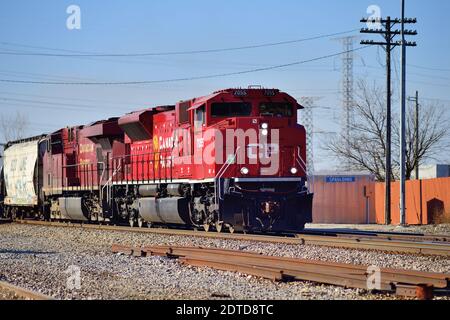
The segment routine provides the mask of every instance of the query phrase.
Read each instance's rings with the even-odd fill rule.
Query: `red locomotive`
[[[220,231],[266,232],[299,231],[312,219],[312,195],[308,191],[306,169],[306,133],[304,127],[297,124],[297,110],[302,108],[294,98],[278,89],[224,89],[207,96],[180,102],[173,106],[160,106],[83,126],[65,128],[51,134],[9,143],[5,149],[2,176],[3,214],[8,217],[15,217],[109,223],[128,223],[132,226],[155,225],[191,227]]]

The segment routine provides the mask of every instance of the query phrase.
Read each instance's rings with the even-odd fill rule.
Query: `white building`
[[[433,165],[424,165],[420,166],[419,171],[419,178],[422,179],[428,179],[441,178],[450,177],[450,165],[447,165],[435,164]],[[413,176],[415,179],[415,173],[414,171]]]

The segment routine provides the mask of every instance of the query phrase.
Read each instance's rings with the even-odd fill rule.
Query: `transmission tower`
[[[341,81],[342,99],[342,133],[347,141],[350,135],[351,126],[354,120],[353,108],[354,106],[354,53],[353,51],[354,47],[354,43],[358,36],[350,36],[334,39],[341,42],[343,47],[343,52],[345,52],[342,56],[342,77]]]
[[[314,176],[314,114],[313,110],[315,101],[319,98],[311,97],[302,97],[300,100],[302,105],[304,108],[302,114],[303,114],[302,119],[302,123],[306,130],[307,144],[306,148],[307,156],[306,162],[307,166],[307,176]]]

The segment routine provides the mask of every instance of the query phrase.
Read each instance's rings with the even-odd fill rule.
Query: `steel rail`
[[[393,235],[387,234],[358,234],[340,233],[340,232],[335,236],[339,237],[354,238],[362,238],[360,237],[376,239],[390,240],[394,241],[399,240],[415,242],[428,242],[441,243],[445,243],[450,244],[450,236],[441,236],[435,235],[437,236],[429,235],[409,235],[391,234]]]
[[[19,287],[3,281],[0,281],[0,289],[3,290],[7,291],[12,293],[19,298],[21,298],[27,300],[37,300],[41,301],[46,300],[53,300],[55,299],[51,297],[34,291]]]
[[[128,227],[104,225],[71,223],[51,222],[27,220],[15,221],[22,224],[46,226],[82,228],[93,230],[99,230],[123,232],[130,232],[148,234],[187,236],[204,237],[204,238],[273,243],[278,243],[292,245],[310,245],[341,248],[371,250],[400,253],[430,255],[450,256],[450,245],[446,243],[420,242],[401,240],[375,239],[363,236],[357,237],[341,237],[317,235],[298,234],[294,237],[286,237],[265,235],[243,234],[215,233],[191,230],[173,229],[133,228]]]
[[[392,292],[398,295],[426,299],[432,299],[435,289],[449,289],[450,274],[446,274],[379,268],[379,284],[374,288],[368,287],[371,283],[371,274],[367,266],[337,263],[321,261],[261,255],[257,253],[213,248],[164,246],[142,247],[133,247],[121,245],[112,245],[112,252],[138,256],[160,256],[179,259],[181,263],[199,267],[208,267],[224,271],[238,272],[276,281],[308,281],[341,286],[350,288],[373,289],[385,292]]]
[[[358,230],[351,230],[353,231],[334,229],[322,229],[308,229],[302,234],[315,235],[333,235],[337,237],[345,237],[350,238],[361,237],[374,239],[395,240],[401,240],[419,242],[441,242],[445,243],[450,242],[450,235],[442,235],[420,234],[409,233],[391,232],[364,231]]]

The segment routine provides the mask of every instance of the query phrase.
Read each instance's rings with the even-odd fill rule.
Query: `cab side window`
[[[74,140],[74,132],[73,128],[69,128],[68,131],[68,141],[71,142]]]
[[[189,122],[189,112],[188,110],[190,106],[190,103],[188,102],[182,102],[184,103],[180,103],[178,107],[178,123],[180,124],[184,124]]]
[[[206,122],[206,105],[202,105],[202,106],[196,109],[195,111],[195,115],[194,124],[195,128],[202,128],[202,127]]]

